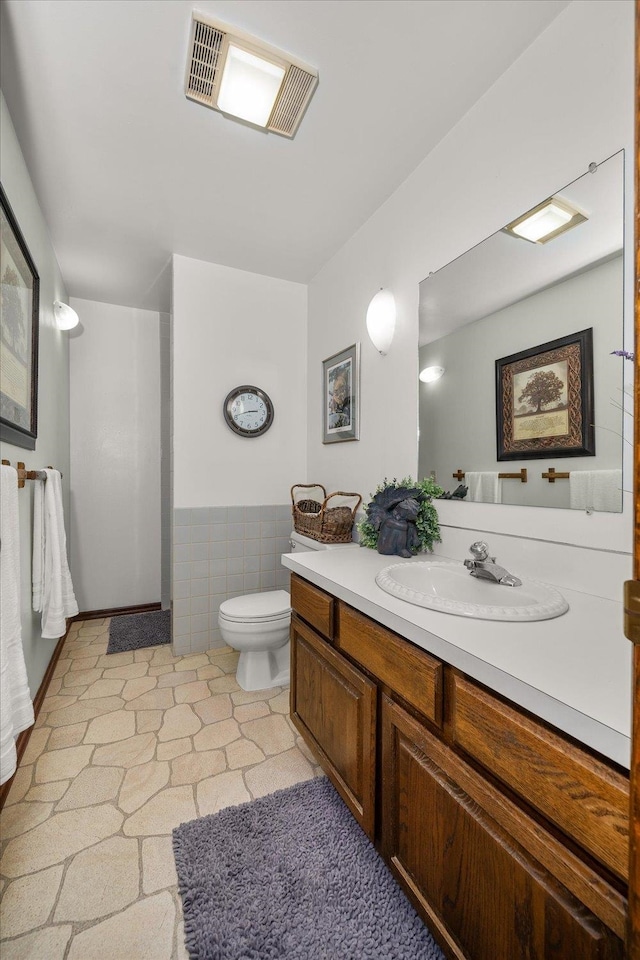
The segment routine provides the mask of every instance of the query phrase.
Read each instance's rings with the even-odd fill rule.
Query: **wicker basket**
[[[337,492],[327,495],[324,487],[319,484],[298,484],[291,487],[292,510],[294,529],[299,533],[322,543],[347,543],[352,541],[352,530],[357,510],[363,498],[357,493]],[[335,505],[331,506],[332,498],[349,498],[355,501],[355,505],[337,504],[337,500],[333,501]]]

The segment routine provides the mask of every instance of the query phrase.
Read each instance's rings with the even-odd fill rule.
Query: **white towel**
[[[620,512],[622,507],[622,473],[620,469],[610,470],[579,471],[571,470],[569,482],[570,492],[570,508],[577,509],[610,512]]]
[[[15,740],[18,734],[34,723],[34,714],[28,683],[21,636],[20,587],[20,549],[18,515],[18,479],[16,469],[2,464],[0,476],[0,784],[8,780],[15,771],[17,762]]]
[[[78,610],[68,565],[62,496],[61,476],[58,470],[46,469],[47,481],[35,480],[33,551],[33,609],[37,612],[42,612],[42,637],[46,639],[56,639],[64,635],[66,628],[66,618],[77,615]]]
[[[468,500],[475,502],[498,503],[502,503],[502,480],[498,478],[497,472],[465,472],[465,483],[468,487]]]

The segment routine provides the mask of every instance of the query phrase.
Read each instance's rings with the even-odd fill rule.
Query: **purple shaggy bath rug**
[[[173,846],[184,912],[186,945],[191,960],[444,960],[443,954],[327,778],[323,777],[179,826],[173,832]]]

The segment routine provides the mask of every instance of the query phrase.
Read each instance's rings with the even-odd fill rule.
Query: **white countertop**
[[[562,588],[561,592],[571,606],[567,613],[555,619],[524,623],[475,620],[422,608],[387,594],[375,582],[376,573],[392,563],[424,561],[425,555],[404,561],[397,557],[382,557],[373,550],[355,547],[350,549],[284,554],[281,559],[284,566],[392,630],[628,769],[630,764],[632,644],[623,635],[623,604]]]

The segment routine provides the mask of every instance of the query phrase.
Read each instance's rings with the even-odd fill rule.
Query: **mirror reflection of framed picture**
[[[37,391],[39,304],[39,277],[15,217],[3,190],[0,185],[0,218],[1,224],[0,247],[0,439],[27,449],[35,449],[37,433]]]
[[[497,457],[498,461],[595,455],[595,442],[593,408],[593,329],[589,328],[506,357],[496,360],[496,405]]]
[[[357,343],[323,361],[323,444],[359,439],[359,404],[360,382],[359,364],[360,360],[360,345]]]

